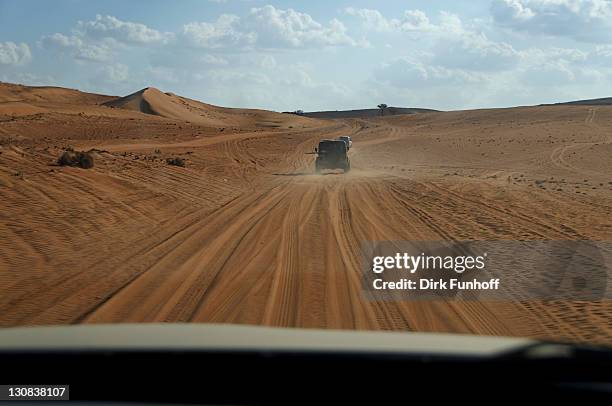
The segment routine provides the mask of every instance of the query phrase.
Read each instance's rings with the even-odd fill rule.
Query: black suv
[[[329,169],[342,169],[346,174],[351,168],[350,160],[347,154],[348,150],[347,145],[344,140],[321,140],[315,151],[318,155],[315,162],[315,169],[316,173],[320,173],[322,170]]]

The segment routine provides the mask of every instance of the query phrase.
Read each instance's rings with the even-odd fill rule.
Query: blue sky
[[[149,85],[217,105],[264,108],[282,111],[363,108],[385,103],[389,105],[454,109],[509,106],[612,96],[612,0],[364,1],[260,1],[256,0],[100,1],[62,0],[58,1],[0,0],[0,80],[35,85],[56,85],[121,96]]]

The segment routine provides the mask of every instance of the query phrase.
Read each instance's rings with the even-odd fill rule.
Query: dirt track
[[[550,107],[539,108],[429,114],[369,120],[323,121],[299,128],[168,139],[71,140],[74,146],[100,149],[95,170],[48,168],[55,155],[38,145],[3,148],[0,160],[3,206],[0,254],[0,324],[6,325],[93,322],[157,321],[230,322],[282,326],[439,331],[543,337],[559,339],[612,341],[611,303],[489,302],[369,302],[362,297],[359,267],[361,241],[374,240],[547,239],[583,239],[610,240],[612,233],[611,108]],[[312,155],[307,154],[319,139],[353,134],[352,173],[312,175]],[[181,154],[188,159],[187,169],[171,167],[150,158],[156,149],[171,155]]]

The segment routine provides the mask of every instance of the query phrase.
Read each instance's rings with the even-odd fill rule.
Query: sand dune
[[[76,106],[80,105],[84,108],[91,106],[96,106],[113,98],[109,96],[91,94],[82,92],[76,90],[53,87],[30,87],[5,83],[0,82],[0,117],[12,118],[10,117],[29,116],[56,111],[61,111],[67,107],[71,110]]]
[[[33,87],[0,82],[0,103],[13,102],[20,102],[35,105],[50,105],[54,107],[64,104],[78,105],[79,104],[98,104],[113,99],[113,97],[82,92],[77,90],[48,86]]]
[[[17,137],[22,134],[31,136],[34,129],[38,132],[48,132],[43,129],[50,126],[53,134],[58,122],[68,124],[60,115],[78,115],[67,127],[78,133],[82,124],[87,133],[84,137],[91,138],[93,133],[98,133],[108,126],[111,132],[121,126],[130,126],[130,121],[137,121],[140,126],[156,119],[166,122],[169,126],[191,125],[201,131],[208,132],[228,129],[230,131],[259,131],[270,129],[304,128],[312,125],[313,121],[294,115],[254,109],[225,108],[204,103],[169,93],[164,93],[154,87],[149,87],[124,97],[101,95],[86,93],[76,90],[53,87],[31,87],[0,82],[0,117],[11,119],[22,117],[36,118],[42,126],[31,125],[23,126],[19,125],[11,129]],[[110,122],[100,122],[100,119],[115,119],[126,120],[118,126]],[[82,118],[90,121],[93,117],[98,120],[94,128]]]
[[[306,121],[302,118],[291,115],[259,110],[225,108],[211,105],[175,95],[171,93],[164,93],[155,88],[148,87],[125,97],[118,98],[104,103],[105,106],[120,108],[187,122],[212,126],[238,126],[242,127],[257,126],[272,126],[281,127]]]
[[[363,298],[359,274],[360,242],[367,240],[509,240],[610,240],[612,236],[612,106],[559,106],[448,112],[356,120],[317,120],[269,112],[218,108],[149,89],[123,99],[121,108],[43,105],[46,111],[33,116],[6,116],[0,122],[0,325],[150,321],[232,322],[264,325],[359,329],[388,329],[506,335],[612,343],[612,302],[517,301],[493,302],[372,302]],[[318,140],[344,134],[353,135],[351,174],[314,176],[310,152]],[[66,144],[82,149],[96,148],[94,169],[58,168],[52,164]],[[193,119],[206,109],[211,119],[234,124],[230,127],[210,126],[209,118]],[[185,158],[186,168],[166,165],[167,157]],[[142,99],[155,114],[140,111]],[[94,100],[103,96],[82,96]]]
[[[164,93],[155,88],[150,87],[141,90],[125,97],[120,98],[104,103],[105,106],[115,107],[168,118],[197,123],[203,123],[213,125],[224,125],[223,115],[217,114],[211,108],[207,108],[203,105],[199,109],[176,96]]]

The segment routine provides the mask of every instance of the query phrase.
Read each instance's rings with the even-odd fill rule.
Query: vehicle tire
[[[319,166],[318,162],[315,162],[315,172],[316,174],[320,174],[321,170],[320,166]]]
[[[345,163],[344,171],[345,173],[350,171],[351,169],[351,165],[350,161],[347,161],[346,165]]]

